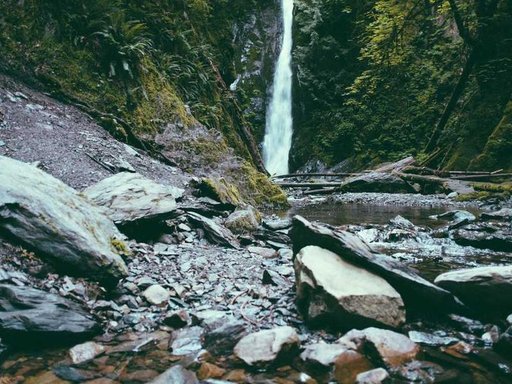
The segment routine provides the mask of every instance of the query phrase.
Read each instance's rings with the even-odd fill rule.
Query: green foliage
[[[490,2],[468,2],[453,0],[458,17],[466,29],[458,32],[455,12],[449,1],[427,0],[400,1],[396,0],[375,0],[371,2],[352,0],[298,0],[297,4],[295,61],[297,69],[295,91],[297,99],[295,124],[296,130],[294,165],[299,166],[311,158],[320,159],[331,165],[353,156],[361,163],[395,160],[410,153],[426,159],[427,155],[421,152],[438,122],[457,82],[470,50],[475,46],[479,49],[478,65],[441,139],[444,154],[438,158],[438,166],[467,167],[470,161],[480,153],[503,113],[504,102],[508,101],[510,87],[512,55],[511,36],[512,26],[510,2],[500,0],[495,15],[487,16]],[[502,128],[487,144],[487,158],[504,165],[505,152],[510,146]],[[483,157],[479,164],[491,164]],[[476,44],[466,37],[474,36]]]

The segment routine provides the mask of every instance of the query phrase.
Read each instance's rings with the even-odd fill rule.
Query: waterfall
[[[271,175],[279,175],[288,173],[289,152],[291,147],[293,130],[292,111],[292,79],[291,58],[293,42],[292,32],[293,22],[293,0],[281,0],[282,4],[282,9],[284,30],[281,51],[276,66],[274,76],[271,101],[267,111],[265,135],[263,145],[263,155],[265,167]]]

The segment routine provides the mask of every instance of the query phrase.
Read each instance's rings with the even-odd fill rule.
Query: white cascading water
[[[282,175],[288,173],[288,168],[289,154],[292,142],[293,127],[292,112],[292,76],[291,59],[293,40],[292,34],[293,20],[293,9],[294,5],[293,0],[281,0],[282,4],[283,22],[284,27],[282,47],[275,70],[273,82],[272,97],[267,111],[265,135],[263,145],[263,153],[264,163],[267,170],[271,175]]]

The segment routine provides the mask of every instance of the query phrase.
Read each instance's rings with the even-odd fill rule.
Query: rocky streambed
[[[379,193],[350,192],[361,184],[360,179],[343,193],[327,198],[290,193],[291,211],[261,213],[242,203],[218,174],[203,180],[151,157],[147,153],[116,141],[81,112],[14,83],[0,89],[0,383],[336,383],[435,383],[511,383],[511,307],[510,303],[511,201],[503,198],[476,204],[455,202],[454,194],[424,195],[404,193],[418,191],[392,175],[389,167],[368,178]],[[382,182],[400,188],[401,193],[380,193]]]
[[[251,206],[237,206],[223,191],[222,182],[215,190],[196,179],[185,189],[157,183],[135,173],[118,173],[78,192],[33,166],[0,156],[0,226],[3,235],[0,245],[0,332],[2,357],[0,381],[7,383],[57,383],[76,382],[99,383],[355,383],[403,382],[506,383],[511,381],[512,321],[509,291],[512,284],[509,261],[512,249],[510,201],[480,207],[462,205],[441,197],[412,197],[408,195],[345,195],[330,202],[332,211],[351,201],[381,203],[390,206],[420,207],[436,216],[421,221],[422,226],[390,211],[391,219],[365,224],[315,223],[295,213],[315,212],[315,200],[291,210],[289,217],[262,216]]]

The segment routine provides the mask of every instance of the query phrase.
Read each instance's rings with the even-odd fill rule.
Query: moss
[[[267,176],[262,173],[257,171],[253,166],[246,162],[244,162],[241,167],[241,171],[244,176],[242,180],[242,191],[245,195],[250,196],[251,200],[257,205],[269,205],[286,206],[288,205],[287,196],[281,188],[272,182]]]
[[[458,196],[456,200],[462,202],[477,200],[481,201],[486,200],[493,198],[497,199],[502,200],[508,199],[512,194],[512,184],[510,183],[497,184],[493,183],[473,183],[472,185],[475,190],[475,192]]]
[[[113,251],[121,255],[125,255],[127,256],[131,255],[131,252],[125,242],[116,238],[111,238],[111,245],[113,249]]]
[[[201,180],[199,187],[200,190],[204,196],[210,197],[221,202],[225,204],[230,204],[235,206],[239,206],[243,203],[242,198],[238,189],[235,185],[228,182],[223,178],[206,178]]]

